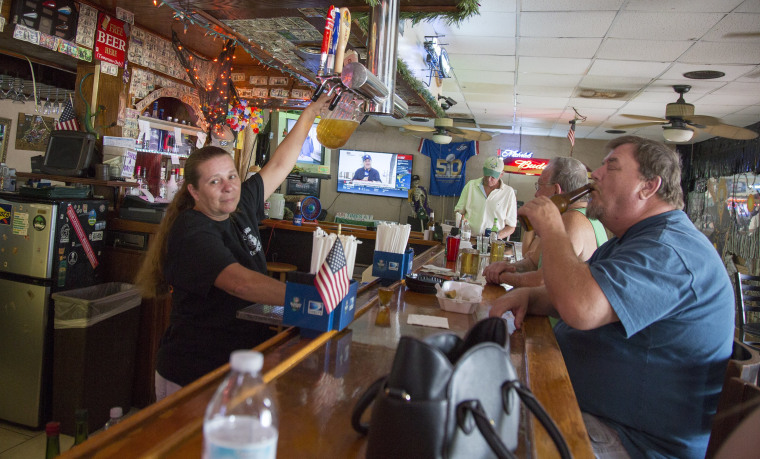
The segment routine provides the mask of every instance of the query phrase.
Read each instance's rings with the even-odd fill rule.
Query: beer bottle
[[[588,194],[593,190],[593,185],[590,183],[580,188],[564,193],[551,196],[550,199],[558,209],[561,214],[568,210],[569,206]],[[520,215],[519,219],[525,231],[533,231],[533,228],[528,218],[523,215]]]
[[[46,434],[47,438],[46,447],[46,453],[45,455],[46,459],[50,459],[60,455],[60,440],[59,436],[60,432],[60,422],[51,421],[46,424]]]
[[[88,411],[85,409],[77,409],[75,412],[75,438],[74,445],[78,445],[84,442],[88,437]]]
[[[293,221],[293,225],[296,226],[302,226],[303,217],[301,209],[301,202],[297,202],[297,205],[295,213],[294,211]]]

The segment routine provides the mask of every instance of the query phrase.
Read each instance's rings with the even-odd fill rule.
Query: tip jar
[[[322,114],[322,118],[317,127],[317,138],[319,142],[327,148],[334,149],[342,147],[348,140],[358,126],[363,116],[363,112],[359,109],[363,101],[345,94],[332,111],[326,109]]]

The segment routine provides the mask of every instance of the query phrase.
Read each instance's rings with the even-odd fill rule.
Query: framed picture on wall
[[[51,117],[47,117],[39,115],[34,115],[19,113],[15,145],[16,150],[28,150],[45,152],[51,132],[55,120]]]
[[[6,162],[7,157],[8,142],[10,141],[10,132],[12,120],[5,118],[0,118],[0,162]]]

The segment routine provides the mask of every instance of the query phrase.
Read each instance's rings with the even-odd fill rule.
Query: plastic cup
[[[447,240],[447,244],[446,248],[447,252],[447,261],[456,261],[458,256],[460,241],[462,240],[458,237],[449,236]]]
[[[461,275],[477,277],[478,273],[480,257],[478,251],[475,249],[469,248],[471,249],[461,249],[459,252],[459,267],[458,271]]]
[[[491,242],[491,247],[490,262],[492,263],[503,260],[505,252],[505,247],[506,245],[504,241],[499,240]]]

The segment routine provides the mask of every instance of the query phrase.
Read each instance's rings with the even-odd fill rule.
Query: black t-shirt
[[[274,335],[267,325],[236,318],[236,312],[251,303],[228,294],[214,286],[214,282],[222,270],[236,262],[251,270],[266,274],[266,261],[257,224],[263,217],[263,182],[258,173],[242,184],[240,202],[237,209],[226,221],[216,221],[195,210],[181,212],[170,231],[164,273],[166,279],[173,289],[170,325],[163,337],[157,358],[157,371],[167,380],[183,386],[228,362],[231,351],[238,349],[250,349]]]

